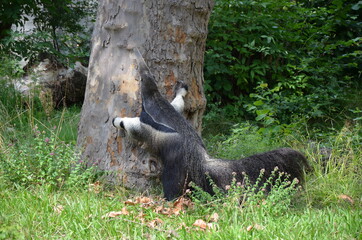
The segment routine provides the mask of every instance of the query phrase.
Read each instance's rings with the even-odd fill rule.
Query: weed
[[[5,178],[16,185],[28,186],[41,184],[42,185],[50,185],[51,187],[60,188],[65,185],[74,186],[78,184],[83,185],[88,182],[92,175],[94,169],[90,168],[82,172],[83,167],[79,160],[79,156],[75,150],[74,146],[66,144],[58,139],[54,132],[40,131],[36,125],[33,131],[33,140],[27,144],[20,142],[21,143],[10,144],[6,147],[1,155],[1,159],[0,166]]]
[[[286,180],[287,175],[276,168],[275,169],[266,180],[264,175],[265,171],[262,169],[255,183],[252,183],[244,172],[243,182],[237,182],[234,177],[232,181],[230,185],[226,186],[226,191],[223,190],[217,187],[211,178],[208,179],[212,187],[214,194],[212,195],[203,191],[201,188],[191,183],[193,190],[189,192],[193,201],[201,204],[205,203],[209,205],[211,203],[218,208],[217,206],[222,206],[221,211],[234,211],[240,209],[247,209],[252,210],[257,207],[276,215],[281,214],[287,210],[291,205],[293,197],[300,188],[298,180],[294,178],[292,181]],[[233,173],[234,176],[237,173]]]

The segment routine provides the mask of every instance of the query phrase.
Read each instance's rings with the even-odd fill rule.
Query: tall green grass
[[[176,212],[177,202],[165,202],[157,195],[151,195],[148,203],[134,203],[141,194],[119,187],[109,190],[100,182],[94,182],[94,172],[74,171],[77,158],[75,147],[80,108],[69,108],[47,114],[39,106],[35,108],[36,102],[24,105],[15,100],[12,106],[0,102],[0,239],[361,239],[362,213],[361,163],[362,157],[361,143],[362,137],[362,129],[359,120],[340,129],[332,129],[328,132],[304,131],[291,125],[280,133],[262,131],[256,126],[250,123],[235,125],[230,135],[215,136],[207,138],[208,147],[213,154],[222,157],[234,159],[281,146],[290,146],[303,152],[309,160],[313,170],[306,175],[307,180],[302,189],[291,188],[284,184],[266,197],[260,190],[249,194],[247,200],[240,203],[240,189],[231,187],[228,193],[212,197],[197,189],[190,193],[191,201]],[[112,211],[124,212],[116,217],[107,216]],[[324,148],[330,149],[331,154],[327,157],[322,154]],[[204,228],[196,223],[200,219],[206,224]]]
[[[12,190],[1,185],[1,200],[0,206],[2,210],[0,214],[0,239],[328,239],[360,239],[361,233],[361,209],[356,206],[339,204],[332,206],[320,208],[308,207],[295,207],[278,202],[268,205],[268,198],[264,202],[241,206],[234,201],[214,202],[196,202],[177,215],[173,214],[169,215],[157,211],[157,207],[165,208],[172,208],[173,204],[164,202],[154,196],[155,204],[152,208],[142,204],[130,205],[126,204],[126,198],[123,192],[114,191],[110,192],[102,191],[98,193],[79,189],[71,191],[50,191],[46,188],[38,186],[33,188]],[[120,211],[126,208],[126,213],[113,218],[105,216],[112,211]],[[207,225],[206,229],[194,225],[197,220],[203,220]],[[158,225],[151,225],[156,219]],[[216,212],[217,219],[212,219]]]
[[[51,112],[45,110],[34,92],[29,96],[22,96],[16,92],[11,83],[7,83],[8,87],[0,89],[0,151],[0,171],[4,180],[15,186],[47,185],[56,189],[67,186],[85,185],[92,177],[94,170],[93,168],[85,169],[84,164],[80,164],[80,160],[78,152],[75,146],[80,109],[75,107],[60,110]]]

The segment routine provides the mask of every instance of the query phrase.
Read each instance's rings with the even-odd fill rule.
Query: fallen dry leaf
[[[257,224],[254,224],[254,228],[257,230],[261,230],[265,229],[265,227],[261,225]]]
[[[348,202],[352,204],[354,204],[354,200],[349,196],[344,194],[342,194],[338,196],[338,198]]]
[[[192,207],[193,205],[192,201],[183,197],[178,198],[174,203],[173,206],[174,208],[183,209],[185,207]]]
[[[172,210],[169,208],[162,207],[162,208],[159,213],[163,214],[164,215],[171,215],[172,214]]]
[[[156,206],[154,209],[154,212],[159,213],[161,212],[164,207],[161,205],[160,206]]]
[[[155,206],[154,212],[165,215],[170,215],[174,214],[173,209],[165,207],[161,205],[156,207]]]
[[[127,205],[135,205],[138,203],[133,201],[134,200],[129,199],[124,202],[126,206]]]
[[[105,197],[114,198],[115,197],[113,193],[105,193],[104,195]]]
[[[253,229],[253,225],[249,225],[246,229],[248,232],[252,230]]]
[[[148,204],[153,201],[152,200],[152,199],[148,197],[138,197],[136,200],[137,203]]]
[[[146,221],[145,216],[146,218],[146,213],[145,215],[143,211],[140,211],[142,212],[138,212],[140,213],[135,217],[140,220],[143,225]]]
[[[137,219],[138,218],[142,219],[147,215],[142,212],[144,211],[139,212],[139,214],[137,215]]]
[[[172,208],[171,210],[171,214],[177,216],[179,215],[182,210],[183,209],[176,208]]]
[[[179,239],[180,238],[179,234],[174,230],[172,229],[167,231],[168,234],[167,239],[176,239],[174,238]]]
[[[205,221],[201,219],[197,219],[193,224],[193,226],[199,227],[200,228],[204,230],[208,229],[209,226],[208,225]]]
[[[265,227],[261,225],[257,224],[253,224],[255,225],[249,225],[246,229],[248,232],[252,230],[252,229],[261,230],[265,229]]]
[[[213,222],[218,222],[219,218],[219,216],[216,212],[214,213],[210,216],[210,220],[208,221]]]
[[[121,211],[112,211],[102,216],[102,219],[107,218],[112,218],[116,217],[120,215],[129,215],[129,213],[127,209],[125,208],[127,207],[123,207]]]
[[[209,229],[216,229],[217,225],[214,223],[207,223],[208,230]]]
[[[174,202],[173,207],[177,209],[182,209],[183,208],[184,200],[183,201],[184,197],[183,199],[182,197],[178,199]]]
[[[60,214],[64,209],[65,208],[61,205],[57,205],[53,207],[54,212],[58,214]]]
[[[102,219],[107,218],[113,218],[117,216],[122,215],[122,212],[120,211],[112,211],[102,216]]]
[[[96,181],[95,183],[91,184],[89,184],[88,189],[90,192],[100,193],[99,192],[101,191],[102,187],[100,181]]]
[[[178,215],[187,208],[189,208],[193,206],[193,205],[192,201],[183,197],[179,197],[173,204],[173,208],[171,209],[171,213],[175,215]]]
[[[161,219],[157,218],[155,219],[150,221],[147,225],[148,227],[153,228],[154,228],[162,224],[163,222]]]
[[[125,208],[127,207],[123,207],[121,211],[123,215],[129,215],[129,211]]]
[[[151,198],[147,197],[137,197],[135,200],[129,199],[124,202],[127,205],[132,205],[141,204],[144,206],[142,207],[147,207],[151,206],[152,202],[153,204],[154,202]]]

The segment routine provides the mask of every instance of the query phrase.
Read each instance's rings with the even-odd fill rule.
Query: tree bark
[[[117,0],[104,0],[99,3],[98,15],[93,35],[87,85],[78,133],[78,145],[81,149],[83,158],[90,165],[94,164],[107,172],[110,180],[117,184],[122,184],[127,187],[146,189],[151,185],[153,179],[159,175],[161,168],[158,159],[152,159],[138,143],[131,142],[125,138],[113,127],[111,122],[114,117],[134,117],[140,115],[141,107],[140,84],[136,61],[133,54],[133,48],[138,47],[155,77],[160,91],[170,102],[174,95],[174,87],[177,81],[183,81],[189,85],[189,92],[185,100],[185,115],[199,132],[201,131],[201,122],[206,102],[203,90],[203,61],[209,16],[213,5],[212,0]]]

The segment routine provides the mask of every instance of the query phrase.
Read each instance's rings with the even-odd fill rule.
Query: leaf
[[[57,205],[53,207],[54,212],[58,214],[60,214],[64,209],[65,208],[61,205]]]
[[[192,201],[183,197],[178,198],[174,203],[173,206],[175,209],[183,210],[187,207],[188,208],[193,207],[193,205]]]
[[[354,200],[349,196],[344,194],[342,194],[338,196],[338,198],[348,202],[352,204],[354,204]]]
[[[102,219],[107,218],[113,218],[117,216],[122,215],[122,212],[120,211],[112,211],[102,216]]]
[[[176,216],[179,215],[182,210],[180,209],[173,208],[172,210],[171,208],[171,214]]]
[[[268,83],[261,83],[260,86],[262,88],[267,88],[268,87]]]
[[[214,213],[210,216],[210,222],[218,222],[219,218],[219,216],[216,212]]]
[[[254,71],[252,70],[251,69],[250,74],[251,79],[254,79],[255,75]]]
[[[255,45],[255,40],[253,40],[249,45],[252,47],[256,46]]]
[[[102,187],[100,181],[96,181],[95,183],[91,184],[89,184],[88,189],[90,192],[99,193],[101,191]]]
[[[138,197],[136,200],[137,203],[148,204],[153,201],[152,200],[152,199],[148,197]]]
[[[266,114],[262,114],[260,115],[259,115],[254,119],[258,121],[264,119],[266,116]]]
[[[122,213],[122,215],[129,215],[129,211],[125,208],[127,207],[123,207],[121,211]]]
[[[262,110],[257,110],[256,113],[257,115],[261,115],[265,114],[265,115],[269,113],[271,111],[268,109],[260,109]]]
[[[152,199],[148,197],[138,197],[134,200],[130,199],[127,199],[124,203],[127,205],[131,205],[142,204],[144,208],[146,205],[146,207],[152,205],[150,204],[154,203],[153,199]]]
[[[143,218],[147,215],[142,212],[144,211],[142,211],[140,212],[139,213],[136,217],[140,219],[145,219]]]
[[[232,87],[232,85],[228,82],[227,82],[223,84],[223,89],[226,91],[231,91]]]
[[[250,225],[245,229],[249,232],[254,229],[257,230],[263,230],[266,228],[264,226],[257,224],[252,224],[254,225]]]
[[[265,227],[261,225],[257,224],[254,224],[254,228],[257,230],[261,230],[265,229]]]
[[[193,224],[193,226],[199,227],[200,228],[204,230],[208,229],[208,227],[209,227],[207,223],[201,219],[197,219]]]
[[[112,218],[116,217],[120,215],[129,215],[129,213],[127,209],[125,208],[127,207],[123,207],[121,211],[112,211],[102,216],[102,219],[107,218]]]
[[[172,215],[172,210],[170,208],[166,208],[163,206],[159,206],[157,207],[156,207],[154,211],[157,213],[159,213],[165,215]]]
[[[129,199],[124,202],[126,206],[127,205],[136,205],[137,203],[130,199]]]
[[[358,11],[360,9],[361,1],[359,1],[359,2],[351,7],[352,10]]]
[[[275,119],[271,117],[268,117],[265,122],[265,125],[269,126],[270,125],[275,122]]]
[[[113,193],[105,193],[104,196],[110,198],[114,198],[115,197]]]
[[[155,228],[163,223],[163,221],[161,219],[157,218],[155,219],[150,221],[147,225],[147,226],[151,228]]]
[[[264,104],[262,100],[257,100],[259,101],[255,101],[253,104],[253,105],[258,106],[260,106]]]

